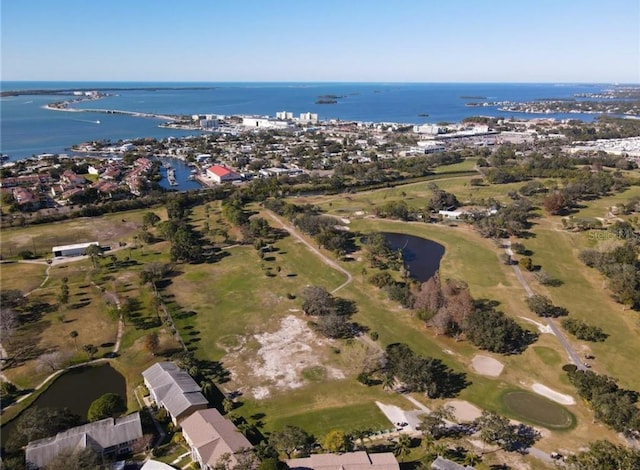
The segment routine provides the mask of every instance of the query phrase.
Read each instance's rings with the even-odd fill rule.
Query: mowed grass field
[[[579,319],[603,329],[610,336],[603,342],[596,343],[580,341],[568,335],[576,350],[584,354],[592,354],[597,357],[592,363],[593,369],[597,372],[609,375],[617,379],[622,386],[640,391],[640,374],[632,373],[640,353],[640,318],[637,312],[627,309],[612,299],[610,291],[606,288],[607,280],[596,270],[585,266],[578,258],[579,252],[584,249],[592,247],[592,241],[589,236],[589,232],[574,233],[556,229],[559,221],[551,217],[540,222],[534,230],[536,236],[524,242],[525,246],[533,252],[532,259],[553,277],[561,280],[563,284],[558,287],[545,287],[536,282],[533,276],[528,275],[530,283],[535,290],[551,298],[553,302],[569,309],[570,317]]]
[[[22,251],[27,250],[31,251],[42,257],[52,257],[51,249],[55,246],[97,241],[102,245],[110,245],[115,246],[120,242],[131,241],[135,233],[140,230],[144,214],[151,209],[142,209],[133,211],[112,214],[108,214],[98,217],[70,219],[65,221],[21,227],[2,228],[2,241],[0,249],[0,253],[4,259],[15,257]],[[164,215],[165,211],[157,209],[159,215]]]

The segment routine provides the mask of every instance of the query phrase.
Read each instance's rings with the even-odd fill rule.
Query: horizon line
[[[120,79],[114,80],[92,79],[70,80],[71,79],[57,80],[46,80],[14,79],[10,80],[0,79],[0,83],[18,82],[37,83],[150,83],[253,83],[276,84],[298,84],[302,83],[311,84],[560,84],[565,85],[569,84],[584,85],[640,85],[640,81],[636,82],[610,81],[497,81],[390,81],[388,80],[380,81],[318,80],[320,81],[302,80],[298,81],[282,80],[258,80],[254,81],[244,80],[229,80],[213,81],[191,80],[134,80]]]

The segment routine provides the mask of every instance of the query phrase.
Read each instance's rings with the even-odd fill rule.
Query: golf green
[[[575,418],[571,413],[562,406],[538,395],[525,391],[511,391],[504,394],[502,399],[507,408],[513,413],[527,421],[549,428],[556,429],[562,429],[571,427],[574,424]]]

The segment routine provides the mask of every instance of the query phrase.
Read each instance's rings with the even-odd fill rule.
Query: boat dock
[[[167,179],[170,185],[173,186],[178,186],[178,184],[175,177],[175,169],[171,167],[167,168]]]

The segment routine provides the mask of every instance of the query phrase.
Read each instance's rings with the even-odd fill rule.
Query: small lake
[[[55,408],[68,408],[74,413],[79,415],[82,420],[86,420],[88,410],[92,402],[106,393],[115,393],[121,395],[126,400],[126,382],[125,377],[108,364],[93,366],[75,368],[70,370],[57,378],[52,385],[35,400],[31,406]],[[16,418],[2,428],[2,443],[6,440],[17,420]]]
[[[444,246],[428,239],[400,233],[386,232],[381,233],[385,238],[392,249],[395,250],[401,249],[403,256],[405,266],[409,271],[410,277],[420,282],[426,281],[438,272],[441,260],[445,252]]]

